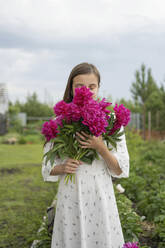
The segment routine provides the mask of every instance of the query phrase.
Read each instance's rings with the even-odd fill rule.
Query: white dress
[[[45,158],[43,159],[42,166],[42,174],[44,181],[50,181],[55,182],[59,180],[59,185],[57,195],[57,199],[56,212],[52,237],[51,248],[122,248],[124,243],[124,239],[120,220],[111,176],[118,178],[125,178],[129,177],[129,155],[126,142],[125,133],[121,136],[121,141],[117,143],[117,152],[113,147],[112,153],[117,159],[122,172],[120,175],[116,175],[112,170],[110,170],[103,158],[99,154],[100,160],[94,160],[92,165],[86,164],[84,163],[77,168],[75,184],[69,180],[67,185],[65,184],[64,179],[67,174],[54,176],[50,175],[51,166],[49,162],[45,167]],[[48,151],[51,146],[51,142],[48,142],[44,149],[44,153]],[[60,163],[62,163],[61,159],[55,159],[55,166]],[[121,126],[121,131],[123,131],[125,127]]]

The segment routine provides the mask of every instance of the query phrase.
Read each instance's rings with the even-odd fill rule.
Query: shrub
[[[26,139],[22,136],[18,139],[18,143],[21,144],[26,144]]]

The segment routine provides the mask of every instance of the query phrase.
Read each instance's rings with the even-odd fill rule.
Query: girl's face
[[[90,90],[93,94],[93,96],[92,96],[95,101],[97,98],[99,88],[98,85],[98,80],[96,75],[92,73],[90,74],[82,74],[78,75],[73,78],[73,82],[72,86],[73,96],[74,98],[75,92],[75,88],[85,86],[90,89]]]

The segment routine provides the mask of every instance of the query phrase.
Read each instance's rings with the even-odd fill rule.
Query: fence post
[[[151,137],[151,111],[148,111],[148,138],[150,141]]]
[[[156,113],[156,127],[158,130],[159,126],[159,115],[160,117],[159,113],[160,115],[159,111],[159,109]]]

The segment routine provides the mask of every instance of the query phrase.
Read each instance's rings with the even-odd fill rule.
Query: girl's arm
[[[116,175],[120,175],[122,172],[122,171],[117,160],[113,154],[114,153],[111,153],[107,147],[103,142],[100,147],[97,150],[97,151],[102,157],[106,163],[109,169],[115,173]]]
[[[46,162],[46,157],[44,157],[42,163],[42,174],[44,181],[50,181],[54,182],[58,181],[59,177],[59,176],[61,173],[61,160],[57,158],[55,160],[54,165],[52,168],[50,161],[47,162],[47,166],[45,162]],[[52,144],[50,141],[46,143],[44,147],[44,154],[50,150],[52,145]]]
[[[122,140],[117,142],[117,152],[115,148],[110,145],[113,149],[110,151],[104,142],[102,138],[102,136],[97,137],[89,135],[84,132],[80,132],[82,133],[77,133],[78,137],[76,137],[78,141],[79,141],[82,148],[91,148],[96,149],[96,150],[103,158],[107,166],[108,172],[111,176],[118,177],[118,178],[125,177],[129,177],[129,166],[130,168],[129,161],[129,156],[126,142],[125,133],[119,138]],[[121,126],[120,131],[121,131],[125,130],[123,126]]]
[[[128,152],[126,140],[125,133],[121,136],[120,135],[121,141],[117,142],[117,151],[110,143],[109,147],[114,148],[109,152],[117,159],[118,163],[119,166],[122,172],[120,173],[122,174],[118,174],[116,170],[116,173],[111,167],[107,166],[107,170],[109,175],[118,178],[127,178],[129,177],[130,161],[129,154]],[[124,128],[122,125],[120,131],[123,131],[124,129]]]

